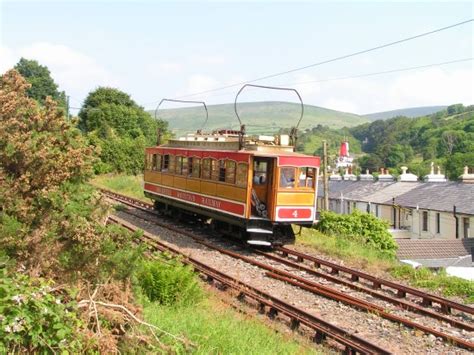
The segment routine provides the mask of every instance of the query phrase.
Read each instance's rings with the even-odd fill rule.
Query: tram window
[[[155,170],[155,166],[156,156],[155,154],[147,154],[146,159],[146,170]]]
[[[295,185],[295,171],[296,169],[292,167],[284,167],[280,169],[280,187],[283,188],[293,188]]]
[[[163,172],[167,172],[169,168],[170,156],[167,154],[163,156],[163,160],[162,169]]]
[[[211,173],[210,164],[210,159],[207,158],[202,160],[202,179],[210,179],[210,171]]]
[[[168,172],[173,174],[175,172],[176,164],[176,157],[172,155],[170,155],[169,161]]]
[[[175,173],[179,175],[182,174],[182,170],[183,158],[184,157],[176,156],[176,160]]]
[[[314,179],[314,168],[306,167],[302,168],[299,168],[299,175],[298,186],[301,187],[307,187],[311,188],[313,187]]]
[[[226,167],[225,160],[219,160],[219,181],[224,182],[225,182],[226,178]]]
[[[187,176],[188,174],[188,158],[186,157],[182,157],[182,161],[181,174]]]
[[[219,161],[215,159],[211,159],[211,179],[217,181],[219,181],[219,172],[220,170]]]
[[[162,158],[163,157],[159,154],[156,154],[156,163],[153,168],[154,170],[159,171],[161,170]]]
[[[226,183],[234,184],[235,182],[235,177],[236,163],[233,161],[227,160],[229,161],[226,161],[225,180]]]
[[[194,158],[190,157],[188,159],[188,175],[191,176],[193,171],[193,159]]]
[[[201,159],[197,158],[193,158],[192,161],[192,172],[189,173],[192,174],[192,177],[199,178],[200,176],[200,163]]]
[[[267,171],[268,165],[266,161],[254,161],[253,182],[254,185],[258,185],[265,184],[267,180]]]
[[[239,163],[237,166],[236,181],[237,186],[246,187],[248,183],[248,165],[244,163]]]

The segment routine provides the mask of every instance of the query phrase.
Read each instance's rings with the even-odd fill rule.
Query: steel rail
[[[156,224],[178,233],[184,234],[190,237],[209,248],[218,251],[223,254],[239,259],[266,270],[290,279],[296,277],[293,274],[262,263],[250,258],[228,250],[220,248],[188,232],[164,223],[153,221]],[[407,319],[387,313],[387,319],[403,324],[411,328],[417,328],[425,332],[438,336],[459,346],[472,350],[474,350],[474,344],[463,339],[442,333],[434,329],[413,322]],[[136,208],[139,208],[148,212],[152,212],[152,206],[141,201],[114,193],[110,194],[110,191],[104,190],[107,194],[112,195],[122,202]],[[307,268],[300,264],[294,263],[279,257],[270,254],[252,250],[258,253],[287,265],[318,275],[322,274],[314,270]],[[377,311],[380,313],[381,309],[377,309],[378,306],[357,298],[344,296],[345,300],[339,299],[357,308],[369,307],[373,307],[372,311]],[[470,325],[439,315],[434,317],[457,326],[459,325],[462,329],[473,329]],[[332,292],[332,298],[328,293],[327,296],[334,299],[338,297],[338,290],[330,289],[327,292]],[[425,310],[425,314],[432,316],[436,313]],[[423,308],[412,305],[410,306],[418,310]],[[304,284],[303,278],[300,284]],[[311,281],[304,280],[309,284]],[[289,253],[294,251],[288,249]],[[139,218],[144,217],[134,215]],[[287,248],[277,248],[281,250]],[[295,252],[295,253],[305,255],[305,254]]]
[[[470,331],[474,331],[474,325],[468,324],[455,319],[450,318],[444,315],[415,304],[403,300],[399,298],[395,298],[376,291],[372,289],[353,283],[350,281],[338,278],[331,274],[320,272],[318,271],[303,265],[275,255],[273,254],[257,250],[254,250],[254,252],[263,256],[299,270],[307,272],[309,274],[340,284],[357,291],[365,293],[382,300],[393,304],[407,310],[418,313],[440,320],[458,328]]]
[[[181,261],[186,264],[191,265],[194,269],[207,277],[209,281],[217,281],[221,284],[227,287],[238,291],[238,298],[241,299],[247,297],[256,301],[259,305],[260,311],[266,307],[269,309],[269,313],[273,318],[276,314],[280,313],[288,317],[291,321],[292,328],[295,328],[302,324],[315,331],[314,340],[319,343],[327,336],[333,339],[345,347],[346,352],[358,352],[362,354],[390,354],[390,352],[370,342],[355,335],[320,318],[297,308],[267,293],[252,286],[246,284],[183,253],[177,249],[159,241],[149,233],[143,232],[143,238],[148,244],[152,243],[153,247],[160,251],[166,251],[181,257]],[[138,228],[123,220],[114,216],[109,216],[109,220],[131,231],[136,231]]]
[[[401,298],[406,296],[408,294],[421,298],[423,306],[430,306],[434,303],[440,304],[442,312],[450,313],[451,309],[455,309],[470,314],[474,314],[474,308],[445,298],[427,293],[408,286],[403,285],[373,276],[369,274],[331,262],[314,256],[295,251],[285,247],[276,247],[275,250],[281,253],[284,257],[295,256],[299,262],[305,260],[312,262],[317,269],[322,265],[331,268],[331,273],[336,274],[342,272],[351,276],[351,281],[359,281],[361,278],[371,282],[374,289],[379,289],[383,286],[388,287],[397,291],[397,296]]]

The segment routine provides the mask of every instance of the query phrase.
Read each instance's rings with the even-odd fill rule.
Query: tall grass
[[[335,236],[329,236],[314,229],[310,228],[303,228],[300,235],[296,237],[296,244],[314,248],[319,252],[328,256],[338,258],[369,270],[373,269],[385,271],[397,265],[396,259],[370,246],[356,240],[352,240]],[[295,232],[299,233],[298,227]]]
[[[211,297],[193,306],[169,307],[159,305],[155,303],[150,303],[144,307],[144,316],[147,321],[174,334],[178,334],[187,338],[197,345],[191,352],[198,354],[317,354],[313,344],[298,344],[290,333],[286,335],[277,333],[254,317],[249,317],[236,312]],[[185,349],[182,344],[175,342],[172,338],[164,336],[163,340],[166,344],[171,345],[176,353],[184,353],[190,351]]]
[[[106,189],[132,197],[148,202],[151,200],[144,196],[143,189],[143,175],[135,175],[107,174],[105,175],[99,175],[94,177],[90,182],[94,185],[98,187]]]

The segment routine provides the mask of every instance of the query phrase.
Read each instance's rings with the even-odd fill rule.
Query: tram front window
[[[284,167],[280,169],[280,187],[283,188],[294,188],[295,182],[295,168],[289,167]]]

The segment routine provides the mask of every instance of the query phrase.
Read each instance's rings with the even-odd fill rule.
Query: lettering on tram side
[[[201,197],[201,204],[211,207],[219,209],[221,208],[221,201],[216,200],[204,197]]]
[[[196,196],[192,194],[187,193],[179,191],[176,192],[176,197],[180,199],[192,202],[196,202]]]

